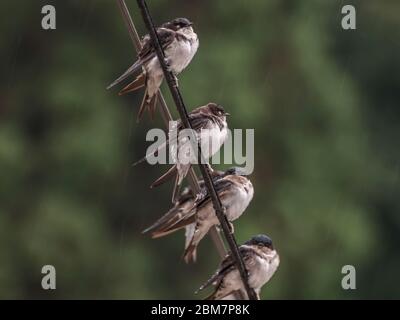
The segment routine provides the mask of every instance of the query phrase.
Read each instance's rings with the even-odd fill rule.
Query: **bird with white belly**
[[[256,235],[239,247],[239,251],[243,259],[248,275],[248,281],[249,285],[256,293],[259,299],[261,288],[269,281],[276,271],[280,262],[279,256],[273,245],[272,241],[267,235]],[[247,294],[244,287],[240,274],[236,266],[235,260],[230,252],[221,263],[217,271],[206,283],[202,285],[196,293],[204,289],[210,285],[214,285],[215,289],[213,293],[205,299],[211,300],[221,300],[228,297],[234,297],[235,292],[240,291],[247,299]]]
[[[120,95],[135,91],[143,87],[147,88],[146,89],[139,111],[137,119],[139,120],[146,109],[148,109],[152,118],[153,118],[157,101],[157,93],[164,77],[163,72],[154,47],[149,35],[145,35],[142,40],[142,47],[138,55],[138,60],[119,77],[106,88],[109,89],[120,83],[136,72],[140,70],[142,71],[135,80],[130,83],[119,92]],[[199,44],[198,36],[193,29],[193,23],[185,18],[177,18],[161,25],[156,31],[165,55],[166,63],[169,69],[175,76],[182,72],[189,64],[197,51]]]

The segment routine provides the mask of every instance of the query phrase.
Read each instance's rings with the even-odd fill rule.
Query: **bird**
[[[183,256],[186,263],[194,262],[196,259],[196,252],[198,244],[207,233],[211,227],[219,225],[219,221],[215,213],[210,194],[202,182],[200,191],[196,196],[187,189],[183,191],[179,199],[170,210],[152,225],[143,231],[143,233],[150,233],[152,238],[157,238],[162,237],[181,229],[185,228],[185,248]],[[254,193],[254,189],[250,180],[246,176],[247,174],[243,168],[234,167],[227,170],[228,171],[214,173],[213,182],[216,191],[220,199],[226,216],[229,222],[233,221],[240,217],[252,200]]]
[[[144,161],[150,156],[159,152],[169,146],[174,164],[168,171],[151,184],[151,188],[157,187],[175,176],[175,181],[172,196],[172,203],[176,202],[180,187],[190,168],[193,163],[198,163],[197,151],[197,145],[193,151],[191,141],[181,120],[177,120],[171,127],[168,140],[152,153],[148,154],[133,165],[136,165]],[[198,107],[191,111],[188,116],[190,122],[196,138],[200,144],[203,157],[206,161],[216,153],[217,153],[225,141],[228,137],[228,130],[227,117],[230,114],[225,111],[223,107],[213,102],[211,102],[203,106]],[[212,168],[207,164],[212,172]]]
[[[250,288],[254,289],[258,299],[260,299],[260,292],[262,287],[269,281],[276,271],[279,265],[280,261],[278,253],[274,248],[272,240],[267,235],[261,234],[253,237],[238,248],[248,272],[248,283]],[[235,260],[230,252],[223,260],[214,275],[196,291],[196,294],[210,285],[214,285],[215,289],[205,300],[221,300],[229,297],[233,298],[234,293],[240,291],[247,299],[247,294],[244,287],[240,274],[236,266]]]
[[[193,207],[196,198],[200,196],[195,193],[190,186],[184,188],[173,207],[153,224],[142,232],[145,233],[152,232],[152,236],[157,237],[161,237],[171,233],[175,231],[175,230],[168,232],[163,233],[161,232],[165,225],[169,223],[171,219],[175,219],[177,215],[181,215],[188,214]],[[225,176],[233,173],[239,170],[239,168],[232,167],[225,171],[213,170],[212,174],[212,178],[214,183],[219,179]],[[195,228],[195,223],[185,226],[185,249],[187,248],[193,235]],[[200,190],[198,194],[205,195],[207,191],[204,180],[199,180],[198,182]],[[194,250],[191,255],[188,259],[188,261],[196,261],[196,250]]]
[[[142,40],[142,47],[138,55],[138,59],[119,77],[106,88],[109,89],[120,83],[136,72],[141,71],[137,78],[122,89],[119,93],[119,96],[139,89],[145,86],[145,93],[137,117],[137,122],[141,119],[143,112],[148,108],[151,118],[154,118],[155,109],[157,101],[157,93],[164,77],[163,72],[150,36],[147,33]],[[193,29],[193,23],[186,18],[177,18],[161,25],[156,31],[165,55],[166,64],[175,77],[187,67],[196,53],[199,46],[199,40],[197,35]]]

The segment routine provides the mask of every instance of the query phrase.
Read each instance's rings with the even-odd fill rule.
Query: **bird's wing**
[[[144,65],[157,55],[156,53],[150,37],[151,36],[147,35],[142,39],[142,48],[138,55],[139,57],[137,61],[131,66],[119,77],[106,88],[109,89],[113,87],[121,82],[134,73],[141,69],[143,65]],[[174,40],[176,36],[176,32],[172,30],[163,28],[158,28],[157,31],[158,37],[161,43],[162,48],[164,49],[170,45]]]
[[[190,189],[189,188],[185,188],[184,190],[178,199],[178,200],[177,204],[161,217],[152,225],[146,229],[142,231],[142,233],[155,232],[153,231],[161,230],[165,229],[165,224],[172,219],[178,214],[182,212],[182,208],[186,205],[190,205],[190,201],[194,200],[193,199],[193,196]]]
[[[209,198],[207,190],[205,186],[203,186],[198,194],[194,197],[187,198],[186,197],[187,201],[183,201],[180,205],[176,206],[173,213],[167,213],[169,219],[161,218],[163,220],[161,225],[158,226],[156,233],[152,233],[152,237],[157,237],[165,235],[165,231],[169,233],[180,229],[190,224],[195,222],[197,210],[200,205],[204,205],[202,198]],[[217,192],[221,191],[220,196],[222,200],[224,196],[223,189],[223,183],[218,183],[218,187],[216,189]],[[195,201],[191,207],[184,207],[193,199]]]
[[[236,268],[235,261],[231,252],[224,258],[225,259],[221,262],[220,266],[211,278],[204,283],[197,291],[196,293],[206,288],[212,284],[216,284],[216,289],[217,291],[221,282],[226,275],[230,272]],[[254,260],[254,256],[253,251],[251,248],[244,246],[240,246],[239,251],[241,255],[246,266],[252,264],[252,260]]]
[[[198,133],[201,129],[205,129],[209,126],[210,122],[210,117],[202,112],[198,112],[192,111],[189,115],[189,120],[191,124],[193,130],[197,131]],[[178,119],[177,127],[178,131],[184,129],[184,127],[183,123],[179,120]]]
[[[176,124],[172,130],[168,134],[169,137],[164,145],[162,145],[163,148],[170,145],[171,151],[171,155],[174,159],[175,162],[179,162],[176,156],[178,153],[177,146],[185,146],[188,140],[186,135],[181,136],[179,133],[180,130],[185,129],[181,121],[177,119]],[[188,115],[193,129],[198,132],[202,129],[206,129],[209,125],[209,118],[199,113],[192,113]],[[155,181],[152,183],[151,187],[155,187],[160,185],[164,183],[170,179],[175,176],[177,168],[175,164],[173,167]],[[157,154],[154,152],[134,163],[134,165],[138,164],[144,161],[151,155]],[[158,151],[161,151],[162,147],[158,147]],[[176,188],[173,189],[176,190]]]
[[[219,196],[221,200],[222,202],[222,200],[230,195],[231,191],[232,182],[231,181],[224,178],[221,179],[215,180],[214,179],[214,184],[215,190]],[[202,197],[198,197],[193,206],[199,208],[203,207],[208,204],[212,200],[210,195],[208,191],[207,192],[207,188]]]
[[[150,37],[149,35],[145,35],[142,41],[142,48],[140,52],[139,53],[139,59],[143,62],[141,63],[145,63],[149,61],[154,57],[156,56],[156,52]],[[164,50],[173,42],[177,35],[178,34],[174,31],[170,29],[164,28],[158,28],[157,31],[158,38],[162,47]]]
[[[147,232],[151,231],[151,236],[154,238],[158,238],[180,229],[186,226],[195,222],[196,216],[195,217],[196,211],[192,204],[194,197],[185,194],[172,209],[163,216],[157,222],[143,232]]]
[[[142,66],[142,61],[139,59],[131,66],[120,76],[115,80],[106,88],[107,90],[110,89],[121,82],[127,78],[132,74],[138,71]]]
[[[144,157],[134,163],[133,166],[135,166],[147,160],[151,155],[155,156],[159,152],[166,147],[171,143],[172,154],[175,154],[174,148],[178,145],[183,145],[188,137],[184,136],[179,136],[178,132],[184,128],[183,124],[182,124],[181,120],[176,120],[176,126],[168,134],[168,138],[165,143],[161,144],[158,149],[148,154]],[[209,124],[209,118],[203,114],[197,113],[192,113],[188,115],[191,120],[192,126],[195,131],[199,131],[204,128],[206,128]],[[153,182],[152,186],[157,186],[163,183],[174,175],[169,175],[166,177],[162,176],[154,182]],[[171,135],[173,139],[171,141]],[[178,138],[179,144],[177,141]]]
[[[177,211],[170,220],[166,221],[159,229],[153,232],[152,233],[152,238],[158,238],[176,231],[182,229],[182,228],[195,222],[196,216],[195,218],[195,213],[192,209],[191,211],[187,210],[178,209]]]
[[[196,214],[199,208],[201,208],[211,202],[211,198],[204,184],[195,198],[188,193],[184,193],[179,199],[177,204],[169,211],[151,226],[142,232],[145,233],[151,232],[153,238],[158,238],[180,229],[196,221]],[[227,197],[229,197],[231,192],[230,186],[232,185],[232,181],[221,179],[214,182],[215,184],[215,189],[222,202]],[[193,198],[194,202],[192,206],[188,207],[189,203]]]

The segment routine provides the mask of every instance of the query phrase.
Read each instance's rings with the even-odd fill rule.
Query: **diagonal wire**
[[[211,177],[210,170],[202,156],[201,148],[199,143],[197,143],[197,147],[199,158],[199,166],[206,186],[211,197],[214,209],[223,231],[224,236],[228,244],[236,265],[238,269],[246,292],[249,299],[254,300],[258,300],[254,290],[249,286],[248,279],[248,274],[242,257],[239,251],[236,240],[231,230],[219,197],[216,191]],[[148,30],[159,60],[161,66],[177,109],[180,115],[182,122],[187,129],[192,129],[187,110],[179,89],[174,75],[169,71],[165,61],[165,56],[145,0],[137,0],[138,6],[141,12],[143,19]],[[193,130],[191,130],[192,136],[190,141],[194,142],[196,140],[193,134]]]
[[[125,0],[116,0],[117,4],[119,8],[124,21],[126,25],[131,39],[134,45],[137,52],[141,49],[141,41],[128,9],[126,5]],[[216,227],[213,227],[209,233],[220,257],[222,259],[226,256],[227,252],[223,241],[221,237],[220,233]],[[165,124],[168,128],[169,121],[172,121],[172,116],[160,90],[158,93],[158,100],[162,117]],[[192,167],[189,172],[188,179],[192,189],[194,192],[198,192],[200,190],[199,186],[198,179]],[[244,297],[240,291],[236,291],[235,295],[237,299],[244,299]]]

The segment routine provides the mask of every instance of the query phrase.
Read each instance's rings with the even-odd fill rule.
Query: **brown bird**
[[[273,246],[272,240],[267,235],[256,235],[239,247],[239,250],[244,261],[245,266],[248,273],[248,282],[250,287],[255,290],[259,299],[261,287],[269,281],[279,266],[280,261],[279,256]],[[219,300],[230,297],[233,298],[233,294],[237,291],[241,291],[245,298],[247,294],[244,288],[243,283],[233,257],[230,252],[224,259],[216,272],[206,283],[202,285],[196,293],[202,290],[212,284],[215,288],[214,292],[205,299],[212,300]]]
[[[223,107],[215,103],[210,102],[207,105],[196,108],[189,113],[189,117],[195,137],[200,144],[203,157],[206,161],[215,154],[220,148],[228,137],[228,127],[226,118],[229,114],[225,112]],[[154,182],[151,186],[152,188],[164,183],[175,176],[175,182],[172,197],[172,203],[176,202],[176,198],[179,193],[179,189],[192,164],[198,162],[197,151],[197,145],[194,151],[192,143],[184,131],[185,127],[180,120],[175,122],[174,128],[170,132],[169,139],[154,152],[145,156],[134,164],[135,165],[144,161],[150,156],[162,151],[168,144],[171,151],[171,154],[175,164],[163,175]]]
[[[119,77],[106,88],[109,89],[123,81],[131,75],[141,70],[139,76],[120,91],[120,95],[135,91],[145,86],[146,88],[142,103],[140,107],[137,119],[139,121],[144,111],[148,109],[152,119],[154,116],[157,99],[157,93],[163,80],[163,71],[160,64],[153,44],[149,35],[145,35],[142,41],[142,48],[138,55],[138,60]],[[192,27],[192,22],[185,18],[177,18],[162,25],[156,30],[157,34],[165,53],[166,63],[175,76],[182,72],[188,65],[197,51],[199,44],[198,38]]]
[[[154,224],[142,232],[145,233],[151,233],[152,238],[159,238],[186,227],[186,234],[185,249],[183,257],[186,262],[193,262],[196,257],[196,250],[199,243],[212,226],[219,225],[219,221],[214,210],[210,195],[208,194],[207,189],[203,186],[200,193],[195,197],[187,191],[183,193],[179,200],[170,211],[169,211]],[[253,197],[254,191],[252,184],[249,179],[245,176],[247,174],[240,168],[231,168],[223,174],[214,178],[214,186],[221,200],[222,205],[225,209],[225,214],[229,221],[233,221],[240,217],[249,204]]]
[[[206,195],[207,191],[203,180],[199,180],[200,191],[200,195],[196,195],[190,187],[184,188],[182,192],[171,209],[147,229],[142,232],[145,233],[151,232],[153,238],[157,237],[161,237],[169,234],[173,232],[173,231],[162,233],[164,226],[169,224],[171,219],[176,219],[176,215],[182,215],[190,213],[197,198]],[[185,227],[185,251],[189,245],[194,232],[196,224],[192,223]],[[212,172],[213,178],[214,183],[219,179],[227,175],[234,173],[239,168],[231,168],[225,171],[221,171],[215,170]],[[191,256],[188,256],[187,262],[191,261],[194,262],[196,261],[196,250],[193,250]]]

